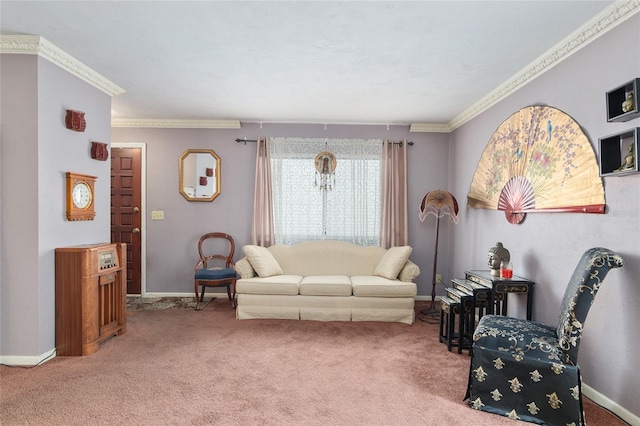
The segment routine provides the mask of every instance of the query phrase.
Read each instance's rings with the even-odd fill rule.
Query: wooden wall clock
[[[66,213],[68,221],[91,220],[95,219],[94,195],[95,181],[97,177],[70,172],[66,172],[67,196],[67,209]]]

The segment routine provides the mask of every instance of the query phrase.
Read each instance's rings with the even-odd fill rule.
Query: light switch
[[[152,211],[151,214],[151,219],[154,220],[164,220],[164,211]]]

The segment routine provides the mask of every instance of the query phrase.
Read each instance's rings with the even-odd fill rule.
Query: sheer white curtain
[[[294,244],[302,241],[320,239],[342,240],[362,245],[380,245],[380,228],[382,140],[306,138],[270,138],[275,244]],[[314,162],[316,155],[327,150],[336,156],[335,182],[331,177],[331,189],[321,190]]]

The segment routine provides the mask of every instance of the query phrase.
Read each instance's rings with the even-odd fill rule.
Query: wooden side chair
[[[567,286],[561,306],[558,323],[554,326],[527,320],[502,316],[486,315],[481,318],[473,336],[472,356],[467,394],[471,407],[519,420],[546,425],[584,425],[580,370],[578,363],[578,353],[585,320],[596,295],[610,269],[623,266],[623,260],[619,255],[608,249],[597,247],[588,250],[583,254]]]
[[[232,237],[226,233],[216,232],[203,235],[199,240],[198,245],[198,251],[200,258],[195,267],[195,280],[194,287],[196,298],[196,310],[200,310],[200,304],[203,300],[206,287],[226,287],[228,296],[233,308],[235,308],[235,286],[237,274],[235,268],[235,263],[233,257],[235,250],[235,243]],[[200,295],[198,294],[200,286],[202,288]]]

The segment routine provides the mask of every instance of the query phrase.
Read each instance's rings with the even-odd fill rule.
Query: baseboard
[[[194,298],[195,294],[192,292],[184,293],[172,292],[146,292],[144,296],[138,295],[137,294],[133,295],[126,295],[129,297],[157,298],[170,297],[189,297]],[[226,291],[224,292],[207,291],[205,294],[205,297],[210,296],[223,297],[221,296],[227,297]]]
[[[583,395],[598,405],[610,411],[623,420],[631,425],[640,425],[640,417],[637,416],[599,392],[582,382],[582,389]]]
[[[190,292],[189,293],[167,292],[147,292],[144,296],[138,295],[126,295],[129,297],[160,298],[165,297],[195,297],[194,293]],[[208,296],[227,297],[226,292],[221,292],[207,291],[204,296]],[[431,301],[431,295],[418,295],[413,298],[417,301]],[[439,301],[439,296],[436,296],[435,301]]]
[[[0,355],[0,364],[10,366],[14,366],[31,367],[36,366],[44,362],[48,361],[56,356],[56,347],[38,356],[24,356]]]

